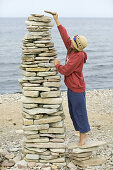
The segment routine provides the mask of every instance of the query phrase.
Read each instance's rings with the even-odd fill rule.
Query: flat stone
[[[50,79],[46,81],[50,82],[59,82],[61,80],[57,79]]]
[[[44,82],[43,85],[45,87],[60,87],[61,86],[61,82]]]
[[[57,109],[61,106],[59,105],[43,105],[43,108],[55,108]]]
[[[28,151],[34,151],[39,153],[43,153],[47,151],[47,149],[43,148],[44,149],[40,148],[27,148]]]
[[[12,152],[16,152],[20,150],[20,148],[13,148],[9,150]]]
[[[33,84],[38,83],[42,83],[48,80],[34,80],[36,81],[31,81],[29,82]]]
[[[106,144],[106,142],[98,141],[92,141],[94,142],[89,142],[89,143],[82,146],[79,147],[81,148],[87,148],[98,147],[102,146]]]
[[[36,104],[23,104],[23,107],[29,109],[38,107],[38,105]]]
[[[40,133],[64,133],[64,128],[51,128],[44,130],[40,130]]]
[[[30,64],[26,63],[28,64],[23,64],[22,62],[21,67],[25,69],[28,68],[37,68],[39,66],[36,64],[32,64],[34,63]]]
[[[38,71],[37,76],[45,76],[43,77],[48,76],[56,75],[58,73],[55,71],[53,72],[39,72]]]
[[[41,85],[37,83],[35,83],[31,84],[33,83],[23,83],[22,85],[25,87],[36,87]],[[39,79],[39,83],[41,81],[42,82],[44,81],[40,80]]]
[[[90,157],[92,154],[92,152],[83,152],[85,153],[81,153],[77,154],[79,153],[75,154],[76,153],[72,154],[74,153],[71,154],[73,158],[74,156],[77,161],[77,157],[78,158],[82,159],[80,158]],[[81,161],[81,160],[80,159],[80,161]]]
[[[50,88],[46,87],[23,87],[23,90],[30,91],[50,91]]]
[[[11,167],[15,165],[15,162],[12,160],[4,160],[1,165],[3,167]]]
[[[23,112],[22,114],[24,118],[29,119],[39,119],[43,117],[43,115],[39,114],[41,115],[30,115],[27,113]]]
[[[78,147],[75,143],[69,143],[68,146],[69,149],[73,149],[77,148],[86,149],[97,147],[102,146],[106,144],[105,142],[97,141],[90,141],[92,142],[87,142],[89,143]]]
[[[45,15],[39,14],[31,14],[32,16],[37,17],[43,17]]]
[[[10,154],[6,154],[5,157],[5,158],[9,159],[13,159],[15,157],[13,153],[8,153]]]
[[[41,40],[37,41],[34,41],[35,44],[46,44],[50,43],[50,40]]]
[[[62,116],[64,112],[63,111],[59,111],[51,115],[55,115],[54,116],[56,115],[57,116],[61,115],[59,116]]]
[[[35,57],[35,59],[36,61],[40,61],[41,63],[45,61],[48,62],[50,60],[50,57]],[[51,57],[52,58],[52,57]],[[53,58],[54,59],[54,58]],[[40,61],[41,60],[41,61]]]
[[[36,139],[40,137],[40,135],[38,134],[34,134],[36,135],[26,135],[26,138],[29,139]]]
[[[64,139],[65,138],[65,134],[40,134],[40,136],[44,136],[45,137],[46,136],[51,138],[55,138]]]
[[[54,53],[40,53],[39,56],[42,57],[47,57],[56,56],[58,54]]]
[[[30,130],[28,131],[24,131],[24,135],[33,135],[38,134],[38,131],[34,130]]]
[[[38,97],[39,95],[39,91],[30,91],[22,90],[22,92],[24,96],[33,97]]]
[[[60,80],[61,76],[47,76],[43,78],[48,80],[51,79],[56,79]]]
[[[45,44],[35,44],[36,47],[45,47]]]
[[[66,148],[68,146],[64,143],[58,143],[48,142],[48,144],[47,142],[45,146],[45,143],[31,144],[33,143],[29,144],[26,144],[26,147],[31,148],[57,148],[55,149],[59,148],[58,149],[62,148]]]
[[[39,159],[39,155],[35,154],[27,154],[26,157],[28,159],[36,160]]]
[[[85,168],[85,167],[92,166],[98,166],[103,164],[104,162],[105,164],[106,159],[104,158],[91,158],[91,159],[83,161],[72,160],[72,162],[76,165],[78,165]]]
[[[26,70],[32,72],[32,71],[35,72],[33,71],[38,72],[46,72],[50,70],[50,68],[46,68],[39,67],[35,68],[26,68]]]
[[[22,102],[25,103],[38,103],[42,104],[40,103],[45,104],[61,104],[62,102],[62,98],[48,98],[44,99],[40,98],[33,98],[22,96]]]
[[[42,113],[49,114],[51,114],[57,112],[57,109],[53,109],[39,108],[27,109],[23,108],[23,111],[31,115],[34,115]]]
[[[51,170],[51,167],[44,167],[46,168],[41,168],[41,170]]]
[[[22,80],[25,81],[31,81],[38,80],[42,80],[44,78],[42,77],[26,77],[24,76]]]
[[[34,162],[28,162],[27,164],[30,169],[33,169],[36,165],[36,163]]]
[[[40,160],[40,162],[51,162],[51,163],[55,162],[56,163],[65,162],[65,158],[64,157],[60,157],[62,158],[58,158],[49,160]]]
[[[59,168],[61,168],[67,166],[66,162],[62,162],[64,163],[52,163]]]
[[[25,49],[24,48],[23,53],[30,54],[39,54],[41,52],[49,50],[46,48],[41,49],[43,48],[38,49],[40,48],[36,49]]]
[[[62,143],[66,141],[64,139],[60,139],[54,138],[55,139],[50,139],[50,142],[56,142],[60,143],[61,142]]]
[[[50,127],[59,127],[59,128],[64,126],[64,121],[62,121],[64,120],[60,121],[53,123],[54,122],[50,123]],[[61,119],[62,119],[62,118],[61,117]]]
[[[67,163],[67,167],[71,170],[77,170],[77,167],[71,162],[70,161],[68,165]]]
[[[72,153],[77,154],[85,153],[95,151],[99,148],[98,147],[94,147],[92,148],[87,148],[83,149],[79,148],[72,149]]]
[[[44,160],[48,160],[57,158],[57,156],[49,155],[40,155],[40,159]]]
[[[41,98],[45,98],[54,97],[60,97],[61,95],[60,91],[52,91],[48,92],[43,92],[39,95],[41,95]],[[52,85],[51,84],[51,86],[52,86]],[[49,87],[50,87],[50,86],[49,85]]]
[[[33,125],[33,119],[27,119],[23,118],[23,124],[27,126],[28,125]]]
[[[65,153],[65,149],[50,149],[51,152],[60,153]]]
[[[48,67],[46,68],[50,67],[49,68],[55,67],[53,63],[41,63],[37,65],[40,67]]]
[[[92,157],[89,156],[85,157],[80,157],[82,158],[72,156],[72,159],[78,161],[83,161],[88,160]]]
[[[47,16],[44,16],[38,17],[31,15],[33,16],[29,16],[28,19],[29,21],[33,21],[46,22],[50,22],[51,20],[51,18]]]
[[[48,123],[61,121],[59,120],[63,119],[59,116],[48,116],[50,117],[40,119],[38,120],[34,120],[34,124],[43,124]]]
[[[29,143],[45,143],[49,142],[49,138],[46,137],[46,138],[41,137],[43,138],[33,139],[24,139],[24,142]]]
[[[25,76],[30,77],[34,76],[33,77],[37,76],[36,75],[36,73],[34,72],[30,73],[32,72],[29,72],[22,70],[22,74]]]
[[[36,131],[34,130],[38,131],[36,130],[48,129],[49,128],[49,124],[42,124],[40,125],[33,125],[27,126],[23,126],[23,130],[26,131]]]

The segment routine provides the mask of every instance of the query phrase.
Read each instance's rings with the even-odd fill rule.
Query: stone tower
[[[36,166],[42,167],[46,167],[50,168],[55,165],[56,166],[61,167],[66,165],[65,156],[65,140],[64,119],[65,117],[63,111],[61,94],[59,89],[61,85],[60,78],[56,69],[54,65],[53,61],[57,56],[56,51],[54,48],[54,44],[51,40],[51,34],[49,29],[51,29],[53,25],[51,22],[51,18],[47,16],[41,15],[33,14],[29,16],[26,22],[27,28],[29,32],[25,36],[23,40],[22,51],[22,62],[21,67],[23,76],[20,82],[21,84],[23,96],[22,98],[23,106],[23,121],[24,141],[23,146],[24,159],[28,162],[34,162]]]

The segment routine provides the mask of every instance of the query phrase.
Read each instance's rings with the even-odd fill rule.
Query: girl
[[[90,131],[90,127],[88,121],[86,106],[86,102],[85,91],[86,87],[84,79],[82,72],[83,68],[83,64],[86,63],[87,57],[86,53],[82,50],[87,46],[87,39],[83,36],[79,35],[75,35],[71,40],[67,33],[66,29],[61,25],[58,19],[58,14],[56,13],[54,13],[53,17],[56,23],[61,36],[67,50],[67,54],[66,58],[65,65],[61,65],[59,60],[55,59],[54,62],[55,66],[59,73],[62,73],[60,74],[64,75],[64,82],[68,89],[67,91],[68,101],[69,112],[74,126],[75,130],[80,132],[80,139],[78,143],[78,146],[80,146],[84,145],[88,136],[87,137],[87,132]]]

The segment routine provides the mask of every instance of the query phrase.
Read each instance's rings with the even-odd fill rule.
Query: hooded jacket
[[[67,57],[66,55],[65,65],[62,65],[58,64],[57,63],[56,68],[60,74],[64,75],[64,81],[66,86],[73,91],[77,93],[84,92],[86,88],[85,82],[84,79],[83,74],[82,72],[84,63],[86,63],[87,58],[87,54],[83,51],[79,52],[75,52],[73,49],[70,53],[68,53],[71,47],[71,40],[67,33],[66,29],[61,25],[59,25],[58,28],[59,31],[63,41],[67,50]]]

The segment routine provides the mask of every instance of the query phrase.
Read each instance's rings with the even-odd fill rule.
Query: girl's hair
[[[78,50],[72,48],[72,47],[68,50],[67,54],[69,54],[73,51],[78,52]]]

